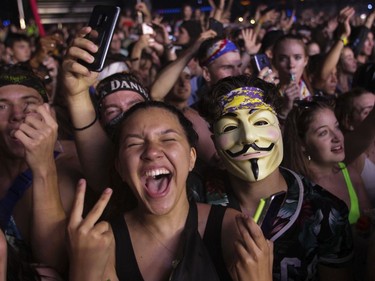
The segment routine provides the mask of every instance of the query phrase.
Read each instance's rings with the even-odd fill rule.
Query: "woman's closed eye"
[[[126,146],[127,148],[139,146],[143,144],[143,142],[137,142],[133,141],[135,142],[130,142],[126,144]]]

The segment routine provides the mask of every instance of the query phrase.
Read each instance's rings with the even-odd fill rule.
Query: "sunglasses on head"
[[[295,100],[294,102],[294,106],[301,108],[308,108],[316,106],[320,104],[328,105],[332,107],[334,107],[336,102],[336,98],[335,97],[327,96],[311,96],[307,98],[302,100]]]

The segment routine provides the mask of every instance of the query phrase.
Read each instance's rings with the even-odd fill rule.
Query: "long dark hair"
[[[310,174],[308,166],[308,155],[302,150],[305,140],[306,133],[317,111],[328,108],[328,109],[333,110],[332,106],[328,102],[314,101],[306,101],[296,105],[295,105],[289,113],[285,122],[283,136],[284,156],[282,165],[304,176],[309,177]]]

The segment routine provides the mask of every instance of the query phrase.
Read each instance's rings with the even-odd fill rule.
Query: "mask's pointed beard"
[[[251,167],[253,174],[254,174],[255,180],[257,180],[259,175],[259,168],[257,163],[258,159],[256,158],[252,158],[254,159],[250,159]]]

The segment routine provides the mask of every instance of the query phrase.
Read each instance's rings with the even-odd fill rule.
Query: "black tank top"
[[[124,281],[128,280],[135,281],[144,281],[137,263],[128,228],[123,216],[119,216],[111,221],[111,224],[115,239],[116,245],[116,272],[120,281]],[[230,281],[231,279],[222,256],[221,237],[222,222],[226,209],[225,207],[212,205],[208,218],[203,239],[203,242],[211,258],[212,262],[221,281]],[[192,209],[197,206],[193,203],[190,203],[189,214],[191,216]],[[197,214],[196,212],[195,220],[197,221]],[[186,224],[190,224],[188,219]],[[192,204],[194,204],[195,206],[192,208]],[[185,228],[190,226],[185,225]]]

